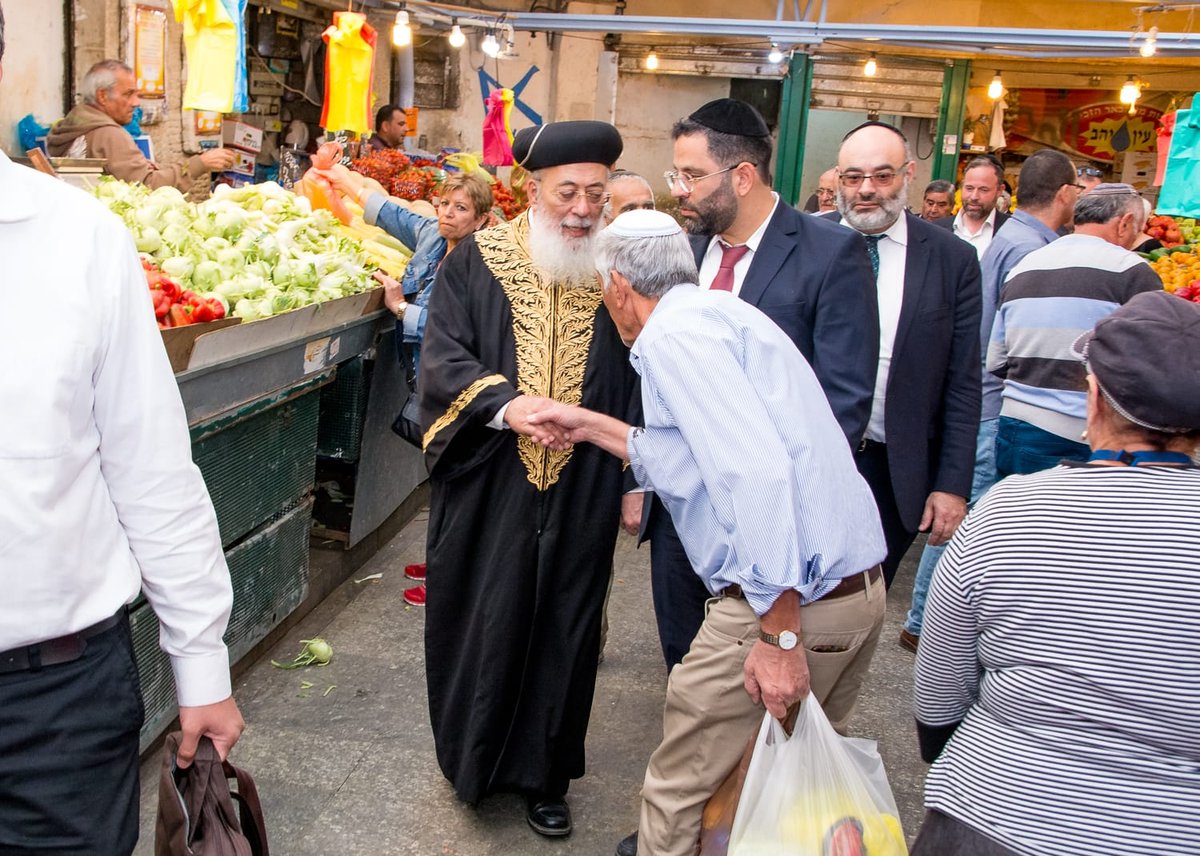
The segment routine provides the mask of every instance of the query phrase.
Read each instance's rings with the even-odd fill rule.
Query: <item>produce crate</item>
[[[370,370],[366,360],[360,356],[338,366],[336,379],[321,391],[318,425],[317,455],[355,463],[359,458],[370,383]]]
[[[203,475],[216,510],[222,543],[227,547],[270,519],[276,512],[309,493],[314,483],[317,436],[318,407],[321,396],[319,390],[302,386],[246,405],[229,415],[193,427],[193,458]]]
[[[279,512],[273,520],[226,552],[234,595],[233,607],[225,637],[232,664],[244,656],[304,600],[308,587],[308,547],[312,500],[306,498],[297,505]],[[170,660],[158,646],[159,623],[148,603],[143,602],[131,612],[132,636],[146,713],[140,743],[143,749],[154,740],[176,715],[177,706]]]

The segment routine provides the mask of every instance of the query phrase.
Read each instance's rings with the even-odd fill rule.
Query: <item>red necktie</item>
[[[719,268],[710,286],[711,290],[733,291],[734,281],[734,265],[751,249],[746,245],[730,246],[721,242],[722,252],[722,257]]]

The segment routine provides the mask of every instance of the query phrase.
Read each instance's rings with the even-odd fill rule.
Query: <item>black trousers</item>
[[[683,659],[704,620],[706,601],[712,597],[691,565],[676,531],[669,513],[657,496],[653,496],[645,533],[651,543],[651,572],[652,594],[660,642],[668,672]]]
[[[0,674],[0,853],[10,856],[29,854],[70,854],[74,856],[121,856],[132,852],[138,837],[138,795],[139,731],[145,715],[127,619],[114,627],[87,640],[87,648],[78,660],[35,670]]]
[[[1016,852],[958,820],[935,810],[928,810],[909,856],[1017,856]]]
[[[854,457],[857,468],[871,489],[880,515],[887,551],[882,567],[886,587],[890,588],[900,563],[915,539],[917,531],[907,529],[901,520],[892,485],[886,445],[868,441],[865,449],[857,450]]]

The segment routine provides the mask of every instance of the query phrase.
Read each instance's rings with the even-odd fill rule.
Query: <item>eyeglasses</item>
[[[1095,178],[1099,178],[1103,176],[1103,172],[1099,169],[1094,167],[1079,167],[1077,170],[1077,176],[1081,177],[1085,176]]]
[[[855,188],[861,185],[865,180],[870,179],[875,186],[882,187],[890,186],[899,174],[911,162],[907,161],[895,168],[886,168],[873,173],[865,173],[855,170],[851,170],[843,173],[839,172],[838,178],[843,185],[850,188]]]
[[[1087,190],[1087,186],[1077,182],[1064,182],[1062,186],[1070,186],[1083,191]]]
[[[708,178],[726,173],[739,167],[742,163],[739,163],[708,174],[697,176],[692,176],[673,170],[669,170],[663,173],[670,191],[677,191],[689,195],[693,190],[696,183]]]
[[[832,189],[818,187],[814,192],[816,196],[821,197],[831,197],[836,195],[836,190]]]
[[[582,195],[590,205],[599,206],[608,202],[611,198],[611,193],[598,190],[581,190],[577,188],[560,189],[556,188],[550,192],[564,205],[572,205]]]

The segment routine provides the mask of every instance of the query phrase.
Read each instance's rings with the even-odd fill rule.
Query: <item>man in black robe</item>
[[[427,553],[426,667],[430,710],[439,764],[461,799],[473,804],[495,792],[524,793],[531,827],[545,836],[564,836],[572,830],[565,796],[570,780],[584,775],[584,743],[596,679],[601,615],[626,483],[622,463],[591,445],[556,452],[532,442],[527,417],[548,397],[617,416],[639,409],[638,387],[621,340],[602,302],[591,256],[592,238],[602,225],[608,172],[622,150],[620,135],[610,124],[589,121],[553,123],[518,132],[513,147],[515,161],[528,170],[529,213],[464,240],[444,262],[431,298],[422,358],[420,406],[432,491]]]

